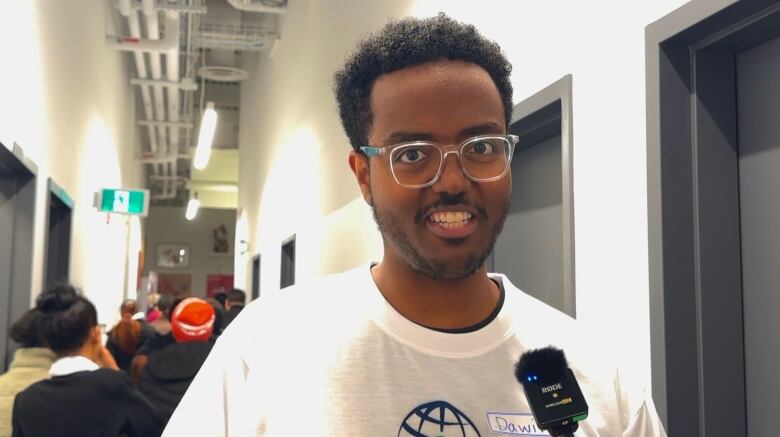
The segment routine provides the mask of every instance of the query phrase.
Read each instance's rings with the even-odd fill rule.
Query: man
[[[165,321],[154,328],[156,333],[141,345],[140,345],[131,361],[129,372],[131,379],[138,384],[144,367],[147,365],[149,357],[152,353],[176,342],[172,333],[172,326],[171,322],[173,314],[173,310],[185,299],[181,298],[175,298],[171,293],[163,293],[158,303],[163,314],[158,318]]]
[[[223,323],[223,326],[222,330],[227,329],[227,327],[243,309],[246,302],[246,295],[244,291],[234,288],[227,293],[225,301],[225,307],[226,311]]]
[[[488,275],[484,262],[502,228],[509,205],[511,182],[508,172],[516,137],[506,134],[512,110],[511,67],[496,44],[485,39],[474,29],[441,15],[430,19],[407,19],[392,23],[360,44],[336,77],[336,91],[342,122],[353,147],[348,159],[364,198],[371,206],[385,246],[382,261],[303,285],[249,306],[220,340],[172,418],[164,436],[184,435],[192,417],[198,417],[197,432],[210,436],[283,436],[306,435],[349,436],[437,436],[540,435],[512,367],[523,351],[552,344],[564,349],[591,408],[577,435],[626,436],[665,436],[651,402],[630,398],[609,357],[595,353],[594,344],[574,321],[516,289],[503,275]]]
[[[216,319],[213,306],[201,298],[187,298],[177,305],[171,316],[171,335],[174,342],[149,353],[146,363],[141,372],[138,388],[155,407],[160,416],[167,422],[180,400],[213,347],[212,335]]]

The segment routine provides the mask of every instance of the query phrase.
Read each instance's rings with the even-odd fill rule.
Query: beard
[[[465,260],[456,264],[433,258],[426,258],[411,241],[403,229],[401,220],[397,217],[384,211],[372,201],[371,206],[374,219],[386,245],[391,244],[401,259],[411,268],[422,275],[432,279],[459,279],[467,277],[475,273],[484,263],[493,250],[498,237],[501,232],[511,204],[508,199],[500,210],[499,215],[491,227],[489,235],[482,247],[467,255]],[[415,217],[415,224],[420,226],[424,216],[424,211],[429,210],[440,204],[452,205],[463,204],[463,196],[458,196],[456,204],[443,198],[448,196],[444,194],[442,200],[422,210],[418,211]],[[456,247],[466,243],[468,238],[447,239],[443,240],[450,246]],[[480,218],[487,222],[488,218],[484,208],[477,208]]]

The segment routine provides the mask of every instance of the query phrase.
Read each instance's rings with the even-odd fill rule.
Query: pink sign
[[[228,292],[233,288],[234,278],[234,274],[208,274],[207,277],[207,296],[212,297],[217,294],[221,292]]]

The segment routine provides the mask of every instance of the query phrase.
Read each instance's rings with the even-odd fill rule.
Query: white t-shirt
[[[397,436],[463,437],[505,435],[548,435],[537,429],[521,387],[514,375],[514,364],[525,350],[552,345],[563,349],[589,405],[589,415],[575,436],[623,436],[650,437],[666,436],[651,401],[645,397],[631,398],[619,378],[615,364],[596,349],[600,339],[588,337],[574,320],[518,290],[502,275],[491,275],[505,290],[505,301],[498,315],[488,324],[475,332],[452,334],[428,329],[404,318],[383,297],[373,281],[368,264],[359,268],[289,288],[248,305],[220,338],[167,425],[164,436],[336,436],[340,437]]]

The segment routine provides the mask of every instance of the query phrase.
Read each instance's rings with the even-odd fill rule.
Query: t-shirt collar
[[[82,371],[91,371],[98,370],[100,367],[88,358],[81,356],[70,356],[68,357],[64,357],[59,359],[53,363],[49,371],[51,377],[63,376]]]
[[[371,274],[372,263],[361,267],[359,275],[363,286],[358,288],[367,291],[367,298],[371,300],[371,318],[376,325],[386,333],[398,341],[421,352],[432,355],[454,358],[465,358],[481,355],[496,348],[513,335],[512,322],[506,303],[512,298],[512,287],[508,280],[502,275],[489,274],[491,278],[499,282],[505,291],[505,302],[498,314],[492,321],[480,329],[472,332],[462,333],[447,333],[430,329],[409,320],[397,311],[383,296],[376,285]]]

